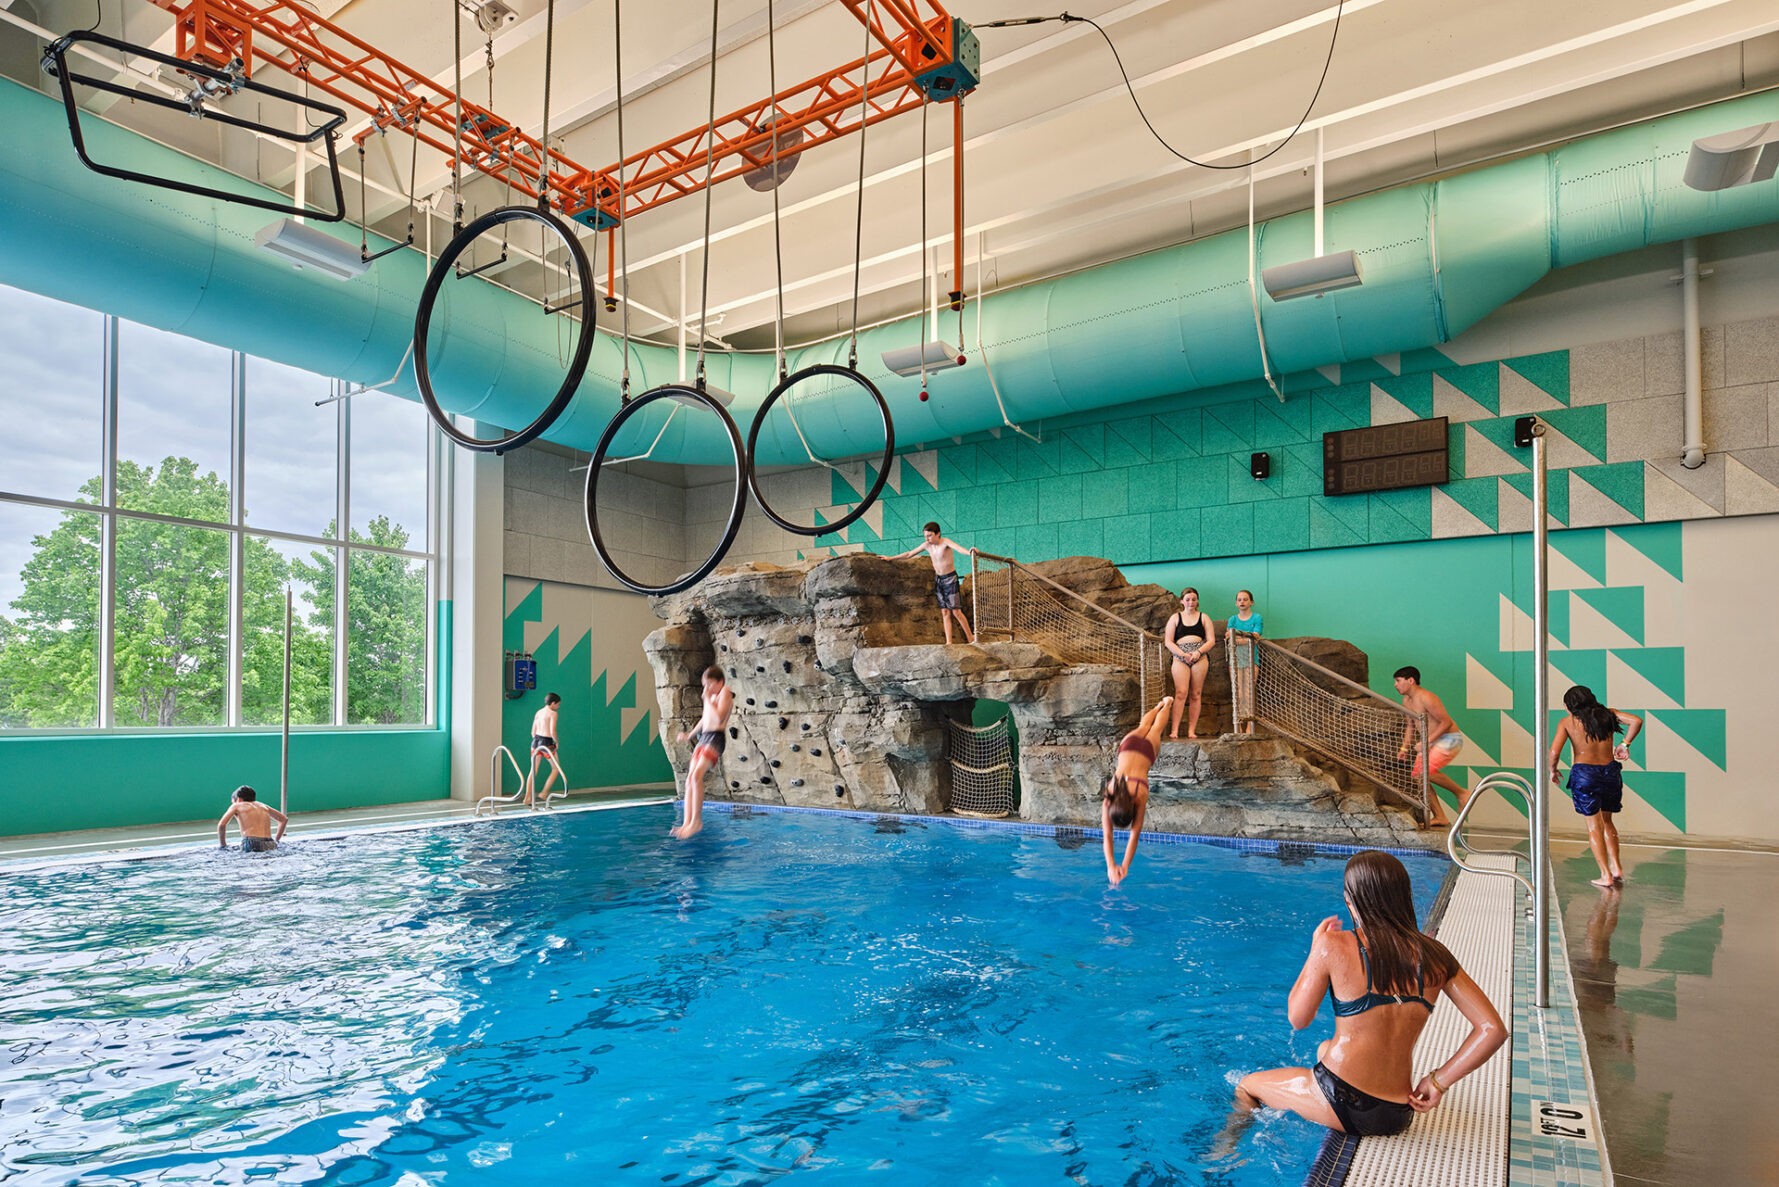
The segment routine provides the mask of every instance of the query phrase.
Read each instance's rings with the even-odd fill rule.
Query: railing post
[[[1430,781],[1430,740],[1427,735],[1428,718],[1424,712],[1419,715],[1419,731],[1421,758],[1419,765],[1420,771],[1420,796],[1423,813],[1423,822],[1432,816],[1432,796],[1436,794],[1432,791]]]
[[[1533,895],[1533,938],[1535,962],[1535,1005],[1542,1010],[1549,1006],[1549,927],[1550,899],[1548,839],[1550,780],[1545,776],[1544,765],[1549,742],[1548,703],[1548,484],[1545,424],[1535,417],[1532,426],[1533,476],[1533,572],[1534,590],[1533,757],[1531,843]]]
[[[980,559],[976,553],[972,551],[972,584],[971,589],[972,611],[972,632],[977,640],[981,641],[980,614]]]

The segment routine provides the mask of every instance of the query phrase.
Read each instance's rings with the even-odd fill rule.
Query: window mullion
[[[98,634],[98,724],[102,729],[115,726],[113,702],[115,689],[115,638],[116,516],[110,512],[117,504],[117,442],[118,320],[108,314],[104,320],[102,348],[101,404],[100,425],[102,454],[100,532]]]
[[[347,634],[349,549],[345,546],[350,533],[350,400],[343,399],[336,401],[337,417],[337,538],[340,542],[336,549],[334,636],[333,720],[336,726],[347,725]]]
[[[245,377],[245,354],[234,352],[232,374],[229,516],[231,527],[229,550],[230,555],[225,723],[232,728],[242,725],[242,684],[244,664],[245,539],[241,530],[245,517],[246,388]]]

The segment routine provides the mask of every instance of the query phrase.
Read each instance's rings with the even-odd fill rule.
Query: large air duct
[[[1701,136],[1779,117],[1779,94],[1765,94],[1672,116],[1432,183],[1417,183],[1328,208],[1327,251],[1354,250],[1363,261],[1365,284],[1316,299],[1260,303],[1273,373],[1286,374],[1444,343],[1556,268],[1642,247],[1779,220],[1779,184],[1701,193],[1681,182],[1689,146]],[[380,382],[398,367],[409,342],[426,263],[417,252],[397,252],[351,283],[321,282],[254,248],[262,212],[96,176],[77,163],[59,103],[16,84],[0,83],[0,121],[11,130],[11,149],[0,162],[1,282],[353,382]],[[983,338],[1010,415],[1024,422],[1256,378],[1263,372],[1249,295],[1245,229],[989,296],[983,311]],[[560,372],[556,326],[536,305],[490,285],[457,302],[432,364],[443,405],[486,423],[527,424],[555,389]],[[918,380],[896,378],[875,365],[885,351],[919,344],[923,321],[915,316],[862,334],[858,355],[891,402],[899,442],[935,441],[1003,424],[985,369],[968,365],[931,377],[932,401],[918,401]],[[578,395],[547,438],[590,449],[617,408],[619,343],[602,335]],[[89,117],[89,151],[142,172],[247,188],[248,184],[139,136]],[[736,393],[735,412],[744,425],[775,380],[771,355],[715,355],[706,360],[711,384]],[[875,418],[861,427],[818,399],[799,400],[798,423],[817,450],[827,455],[871,452]],[[1261,268],[1314,254],[1312,215],[1307,211],[1264,223],[1257,238]],[[726,444],[682,415],[662,435],[655,458],[711,463],[726,458]],[[677,356],[671,349],[632,344],[633,391],[678,378]],[[760,462],[793,464],[806,458],[795,436],[760,441]],[[790,367],[844,360],[847,343],[843,339],[792,353]],[[661,430],[658,417],[642,417],[614,447],[641,452]],[[411,376],[391,389],[412,396]]]

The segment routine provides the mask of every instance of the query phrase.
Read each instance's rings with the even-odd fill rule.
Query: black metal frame
[[[747,485],[762,512],[779,527],[794,534],[815,537],[840,531],[858,520],[876,501],[886,481],[895,450],[895,436],[892,416],[884,396],[870,380],[854,368],[826,363],[805,367],[785,378],[770,392],[757,411],[747,440],[746,467]],[[875,483],[850,513],[830,524],[804,525],[793,523],[780,516],[767,502],[761,490],[754,461],[757,439],[769,410],[775,402],[797,384],[822,373],[850,378],[872,397],[882,415],[886,440]]]
[[[615,579],[636,592],[652,595],[665,595],[683,592],[705,578],[724,558],[736,538],[745,511],[748,487],[744,477],[747,470],[747,452],[739,431],[728,411],[701,387],[672,382],[650,390],[627,402],[608,424],[589,463],[584,498],[584,511],[589,537],[599,559]],[[622,426],[641,409],[658,400],[668,398],[694,402],[716,414],[728,436],[737,467],[735,493],[723,536],[715,550],[698,568],[663,586],[649,586],[629,576],[615,564],[599,530],[596,510],[597,484],[611,444]]]
[[[74,149],[84,166],[102,175],[262,209],[289,216],[305,216],[328,222],[341,221],[345,216],[341,176],[333,134],[345,122],[346,113],[338,107],[257,83],[238,70],[223,70],[184,60],[87,29],[66,34],[48,46],[42,60],[43,69],[58,80]],[[72,84],[76,82],[113,94],[273,137],[294,145],[321,142],[325,147],[334,198],[333,213],[145,174],[97,163],[87,153]],[[331,117],[305,134],[244,119],[205,106],[202,89],[186,102],[68,69],[67,54],[76,42],[90,42],[165,65],[196,78],[220,84],[219,97],[242,90],[273,97]]]
[[[417,384],[428,413],[443,434],[465,448],[497,455],[530,442],[550,427],[570,402],[585,373],[595,335],[593,300],[594,285],[589,260],[576,234],[564,220],[539,206],[506,206],[484,214],[458,232],[436,260],[424,286],[416,316],[414,338],[414,365]],[[435,398],[427,357],[427,337],[436,299],[446,277],[453,274],[455,262],[484,231],[520,219],[533,219],[554,230],[565,243],[575,266],[581,300],[581,335],[566,375],[553,400],[530,425],[499,439],[480,439],[465,433],[454,426]]]

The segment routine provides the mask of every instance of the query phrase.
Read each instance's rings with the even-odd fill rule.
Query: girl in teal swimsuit
[[[1485,1062],[1502,1045],[1507,1033],[1495,1008],[1442,944],[1418,930],[1408,872],[1394,856],[1369,850],[1350,858],[1345,875],[1346,903],[1356,930],[1343,932],[1338,917],[1327,917],[1313,932],[1311,951],[1288,998],[1288,1017],[1299,1030],[1313,1021],[1323,995],[1333,996],[1336,1035],[1320,1044],[1316,1068],[1282,1068],[1248,1074],[1239,1084],[1232,1126],[1239,1127],[1256,1106],[1286,1108],[1334,1130],[1368,1136],[1395,1134],[1407,1128],[1414,1113],[1431,1111],[1457,1081]],[[1440,993],[1444,993],[1471,1024],[1471,1033],[1448,1060],[1414,1082],[1411,1064],[1413,1049]]]

